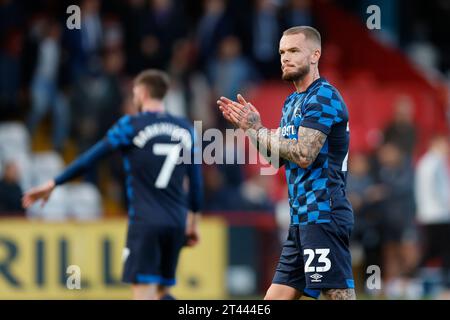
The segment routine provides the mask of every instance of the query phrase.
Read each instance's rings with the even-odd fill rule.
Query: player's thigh
[[[163,285],[168,286],[173,285],[175,279],[176,269],[178,264],[180,252],[184,245],[186,240],[185,229],[183,228],[165,228],[162,232],[160,243],[161,259],[161,275],[163,279]]]
[[[351,232],[353,225],[353,216],[351,212],[336,212],[331,215],[331,221],[328,223],[324,223],[300,226],[300,236],[303,254],[306,288],[319,290],[330,289],[353,289],[354,285],[351,258],[349,243]]]
[[[306,284],[305,280],[303,256],[301,249],[301,245],[299,237],[299,226],[292,226],[289,228],[288,237],[284,243],[271,285],[266,295],[266,299],[296,299],[303,294],[313,297],[319,296],[313,291],[309,292],[305,292],[305,288]]]

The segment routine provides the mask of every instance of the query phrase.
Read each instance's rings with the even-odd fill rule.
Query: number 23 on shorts
[[[303,253],[305,254],[303,255],[308,257],[305,264],[305,273],[314,272],[326,272],[330,270],[331,266],[331,262],[329,258],[327,258],[328,254],[330,253],[330,249],[328,248],[325,248],[321,249],[314,249],[316,250],[309,249],[305,249]],[[315,267],[311,265],[316,255],[318,255],[318,264],[321,264]]]

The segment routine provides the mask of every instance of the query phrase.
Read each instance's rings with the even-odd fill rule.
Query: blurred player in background
[[[259,113],[255,107],[238,94],[238,102],[223,97],[217,102],[225,118],[235,126],[245,130],[259,150],[265,150],[278,154],[281,164],[285,164],[291,216],[291,224],[287,240],[284,244],[272,284],[266,294],[265,299],[298,299],[303,295],[316,298],[322,293],[329,299],[356,299],[355,295],[349,241],[354,222],[352,207],[345,193],[349,144],[348,111],[343,99],[337,90],[319,75],[318,64],[321,54],[321,37],[318,31],[311,27],[294,27],[285,31],[280,41],[279,49],[283,80],[292,81],[297,90],[287,98],[283,107],[280,127],[275,134],[262,125]]]
[[[31,190],[23,196],[23,207],[28,207],[41,198],[46,203],[55,187],[80,175],[97,161],[115,150],[122,151],[125,170],[129,220],[126,247],[124,251],[124,259],[123,282],[132,283],[133,299],[171,299],[169,288],[175,284],[175,274],[180,250],[184,245],[193,246],[199,241],[198,226],[199,211],[203,196],[201,170],[200,164],[194,164],[195,145],[194,129],[185,119],[169,115],[164,111],[163,100],[169,85],[169,80],[166,74],[157,70],[146,70],[136,77],[133,88],[134,102],[138,107],[139,113],[133,116],[124,116],[108,131],[105,137],[77,159],[60,175],[53,180]],[[185,178],[189,179],[189,191],[185,190]],[[179,161],[181,156],[189,161]]]

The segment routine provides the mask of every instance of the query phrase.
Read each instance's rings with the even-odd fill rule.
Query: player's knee
[[[355,291],[354,289],[347,288],[349,289],[331,289],[323,290],[322,293],[325,297],[326,299],[331,300],[356,300],[356,296]]]
[[[157,290],[155,285],[135,285],[132,287],[133,295],[133,299],[136,300],[157,300],[158,298]]]
[[[157,289],[158,299],[161,300],[175,300],[175,299],[170,293],[170,289],[169,287],[160,285]]]
[[[280,300],[280,298],[277,298],[277,295],[273,293],[269,290],[265,293],[264,300]]]
[[[287,286],[275,285],[271,285],[267,291],[265,297],[264,295],[264,300],[292,300],[300,298],[298,292],[294,289]]]
[[[269,288],[266,292],[265,297],[264,295],[264,300],[276,300],[275,297],[275,296]]]

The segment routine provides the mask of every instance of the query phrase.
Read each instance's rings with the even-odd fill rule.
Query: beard
[[[283,72],[282,76],[282,80],[287,81],[295,81],[302,80],[310,71],[310,65],[308,64],[300,67],[295,71],[287,73]]]

